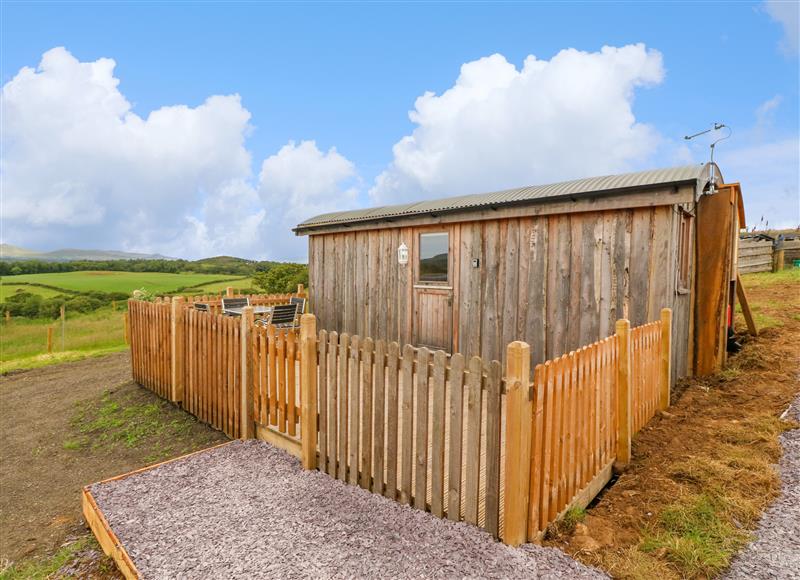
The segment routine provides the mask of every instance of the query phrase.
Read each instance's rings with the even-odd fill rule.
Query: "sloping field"
[[[89,291],[118,292],[129,293],[136,289],[144,288],[153,293],[174,292],[179,288],[219,283],[223,288],[227,285],[246,285],[241,282],[249,284],[249,280],[245,278],[221,274],[163,273],[141,272],[92,271],[79,271],[74,272],[30,274],[2,277],[2,284],[14,285],[14,291],[22,284],[39,284],[52,287],[83,292]]]
[[[31,286],[27,284],[13,284],[5,281],[12,278],[5,278],[0,286],[0,302],[5,301],[10,296],[21,291],[39,295],[45,298],[49,298],[61,294],[58,290],[36,286]]]

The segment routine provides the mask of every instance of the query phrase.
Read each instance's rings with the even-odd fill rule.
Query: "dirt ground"
[[[633,441],[633,459],[629,469],[589,507],[582,522],[571,531],[553,530],[546,544],[561,549],[587,564],[599,566],[615,577],[697,577],[714,576],[727,566],[727,561],[718,560],[705,569],[696,562],[680,560],[688,555],[678,540],[654,550],[662,530],[665,510],[674,515],[676,506],[685,499],[716,494],[733,505],[722,508],[737,516],[727,518],[746,540],[764,507],[778,494],[779,483],[772,467],[780,455],[775,424],[800,390],[800,289],[796,281],[788,281],[755,286],[749,289],[750,300],[756,307],[759,319],[770,324],[755,338],[740,336],[745,348],[729,360],[728,369],[713,377],[686,381],[676,387],[668,413],[654,418]],[[721,478],[723,473],[732,475],[731,482]],[[729,549],[722,545],[718,555]],[[716,475],[709,470],[720,468]],[[745,330],[741,320],[738,329]]]
[[[209,428],[131,381],[129,356],[126,352],[104,357],[51,366],[0,377],[0,431],[3,443],[0,452],[0,566],[53,554],[66,542],[88,535],[81,515],[80,492],[82,486],[171,457],[216,444],[227,439],[224,435]]]

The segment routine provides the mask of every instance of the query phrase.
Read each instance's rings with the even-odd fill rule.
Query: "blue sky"
[[[251,3],[2,3],[4,242],[46,249],[63,246],[124,248],[192,257],[215,253],[284,259],[305,259],[305,244],[288,231],[289,225],[320,211],[580,177],[584,175],[705,161],[707,140],[685,146],[681,138],[720,120],[733,128],[733,137],[718,147],[718,160],[726,179],[742,181],[751,223],[764,215],[773,225],[798,226],[798,91],[797,4],[731,3],[490,3],[273,4]],[[440,101],[435,98],[457,85],[464,63],[483,62],[464,84],[502,92],[509,83],[494,78],[522,69],[529,54],[551,65],[552,74],[535,82],[557,84],[518,90],[494,109],[461,106],[476,94]],[[132,114],[145,121],[152,112],[167,107],[174,120],[109,160],[106,155],[125,135],[75,144],[75,136],[95,131],[104,135],[115,122],[81,122],[118,96],[128,103],[113,108],[118,120]],[[577,148],[588,162],[537,165],[536,135],[559,135],[564,152],[609,130],[593,121],[607,109],[616,111],[618,123],[632,128],[610,141]],[[588,110],[587,116],[545,115],[518,129],[508,106],[547,90],[577,98],[575,110]],[[104,58],[116,63],[103,88],[109,95],[87,103],[95,73],[80,77],[76,63],[92,63]],[[456,159],[486,158],[479,142],[498,126],[508,133],[493,136],[509,148],[459,177]],[[228,102],[207,114],[195,111],[215,95],[239,95],[238,105]],[[640,49],[597,65],[602,47],[632,46]],[[66,50],[42,75],[43,55],[58,46]],[[430,112],[420,103],[417,122],[409,118],[417,98],[431,91]],[[171,155],[166,170],[153,159],[178,146],[189,159]],[[584,56],[564,64],[554,56],[573,48]],[[237,206],[241,213],[224,220],[222,198]],[[626,88],[619,94],[607,94],[602,78]],[[15,81],[24,66],[35,71],[25,83]],[[70,206],[55,216],[43,202]],[[451,163],[431,164],[438,154],[456,156]],[[154,214],[130,211],[137,204],[151,204]],[[114,176],[94,177],[112,165],[118,169]],[[413,140],[399,152],[392,148],[405,137]],[[49,124],[43,121],[43,110],[59,118]],[[516,154],[530,144],[531,159]],[[498,53],[504,60],[480,61]],[[392,187],[376,183],[382,174]],[[509,154],[516,166],[508,171]]]

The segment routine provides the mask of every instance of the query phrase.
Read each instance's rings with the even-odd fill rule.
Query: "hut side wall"
[[[532,344],[533,363],[558,356],[613,333],[615,319],[627,317],[634,326],[658,319],[662,306],[674,308],[674,375],[686,376],[691,319],[691,296],[675,294],[678,229],[677,205],[467,222],[451,224],[455,246],[452,259],[458,262],[453,292],[454,350],[467,355],[479,354],[486,360],[502,360],[506,343],[520,339]],[[408,343],[412,342],[412,264],[415,259],[413,244],[416,228],[400,228],[310,235],[309,250],[312,307],[322,328]],[[397,265],[397,249],[402,241],[413,249],[408,266]],[[481,260],[479,269],[472,266],[473,258]]]

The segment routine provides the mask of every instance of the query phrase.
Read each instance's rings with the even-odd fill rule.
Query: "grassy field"
[[[153,293],[167,293],[176,291],[180,287],[192,287],[203,284],[219,289],[230,285],[235,286],[249,284],[248,278],[220,274],[162,273],[140,272],[92,271],[32,274],[5,277],[0,280],[1,285],[30,284],[39,284],[83,292],[87,291],[120,292],[129,293],[136,289],[144,288]]]
[[[57,362],[64,362],[125,349],[123,311],[113,311],[109,308],[104,308],[92,313],[72,316],[68,313],[64,327],[64,346],[62,350],[62,337],[60,321],[54,321],[35,319],[13,318],[10,322],[3,321],[0,336],[0,373],[27,368],[33,368]],[[47,354],[47,326],[53,326],[54,330],[53,353]]]
[[[216,282],[191,289],[191,293],[214,293],[214,294],[222,292],[229,286],[237,289],[245,289],[253,287],[253,283],[252,278],[241,278],[231,281],[231,280],[220,282]]]
[[[27,284],[15,284],[9,283],[4,279],[0,285],[0,302],[6,301],[7,297],[17,292],[22,291],[39,295],[44,298],[48,298],[62,294],[58,291],[53,289],[34,286],[31,286]]]

